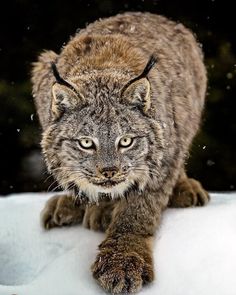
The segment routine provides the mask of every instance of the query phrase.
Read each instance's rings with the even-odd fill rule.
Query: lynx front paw
[[[83,222],[83,226],[90,229],[97,231],[105,231],[108,227],[111,221],[112,213],[112,211],[114,207],[114,205],[112,201],[108,202],[102,202],[97,205],[88,206],[86,209],[84,216]]]
[[[144,284],[153,281],[154,277],[152,262],[150,258],[144,257],[146,256],[131,250],[125,251],[127,249],[119,249],[115,247],[103,247],[98,255],[96,260],[92,267],[93,276],[103,288],[113,294],[126,293],[133,293],[139,291]]]
[[[181,208],[197,206],[202,206],[206,205],[209,201],[210,197],[206,190],[202,187],[201,183],[195,180],[196,179],[187,178],[178,182],[175,187],[173,191],[173,194],[170,199],[169,206],[170,207]]]
[[[84,213],[84,209],[83,208],[74,206],[74,203],[73,198],[65,195],[61,195],[63,196],[55,196],[49,199],[46,204],[42,212],[41,213],[41,222],[43,226],[45,229],[49,229],[54,227],[58,227],[66,225],[69,225],[82,222],[83,217]]]

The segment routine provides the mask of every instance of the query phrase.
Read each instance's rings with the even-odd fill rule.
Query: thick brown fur
[[[105,290],[115,293],[137,292],[144,284],[153,280],[154,276],[152,256],[152,239],[160,224],[162,211],[167,207],[185,207],[205,205],[209,200],[209,196],[199,182],[186,176],[184,169],[184,164],[193,138],[198,130],[204,103],[206,87],[206,74],[201,51],[192,33],[181,24],[177,24],[161,16],[145,13],[125,13],[90,24],[73,37],[58,55],[50,50],[41,54],[32,71],[33,93],[43,133],[42,146],[48,168],[62,187],[71,191],[71,195],[57,196],[48,201],[42,213],[42,221],[45,228],[81,223],[87,228],[106,231],[106,238],[99,247],[99,253],[92,267],[93,276]],[[135,131],[139,138],[136,143],[136,148],[118,152],[113,148],[118,132]],[[96,150],[87,152],[73,144],[80,135],[79,130],[100,139],[101,148],[97,157]],[[103,168],[117,169],[117,178],[126,175],[124,185],[104,188],[101,195],[98,188],[100,179],[104,179]],[[123,92],[124,86],[131,80],[140,75],[152,53],[157,59],[157,63],[145,78],[131,85]],[[76,89],[77,94],[63,86],[57,85],[51,69],[51,62],[56,64],[60,75]],[[76,171],[74,163],[80,163],[87,170]],[[100,199],[104,192],[113,198]],[[77,193],[77,201],[74,197],[78,188],[83,194]],[[135,161],[128,169],[127,162]],[[141,161],[141,166],[134,166]],[[85,171],[91,175],[84,176]]]

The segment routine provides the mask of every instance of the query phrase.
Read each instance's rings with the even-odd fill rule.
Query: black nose
[[[102,168],[100,171],[103,176],[109,179],[113,177],[117,174],[118,170],[116,167],[104,167],[106,168]]]

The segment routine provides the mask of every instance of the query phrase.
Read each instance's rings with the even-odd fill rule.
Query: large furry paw
[[[187,178],[178,182],[175,187],[169,203],[169,207],[180,208],[190,207],[197,206],[202,206],[206,205],[209,201],[210,197],[206,190],[202,187],[201,183],[195,180],[196,179]]]
[[[103,288],[107,291],[113,294],[128,293],[133,293],[139,291],[144,284],[153,281],[154,277],[154,273],[153,268],[152,261],[149,255],[139,253],[134,250],[128,250],[124,247],[119,248],[119,247],[114,246],[107,244],[109,245],[100,245],[100,252],[97,257],[95,262],[92,266],[92,271],[94,277]]]
[[[60,195],[58,196],[54,196],[48,200],[44,208],[41,213],[41,221],[42,225],[45,229],[49,229],[54,227],[58,227],[66,225],[70,225],[82,222],[84,214],[84,208],[82,207],[75,206],[73,198],[69,196],[64,195]]]
[[[83,226],[90,229],[97,231],[105,231],[108,227],[110,224],[112,216],[112,212],[114,207],[114,203],[111,201],[109,202],[101,202],[97,205],[93,205],[87,206],[84,216],[83,222]]]

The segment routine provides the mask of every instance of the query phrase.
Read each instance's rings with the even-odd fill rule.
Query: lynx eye
[[[119,142],[119,147],[127,148],[127,147],[131,146],[131,145],[133,142],[133,138],[132,138],[128,136],[125,136],[121,138]]]
[[[83,139],[79,139],[79,143],[82,148],[87,149],[93,149],[95,148],[95,144],[94,144],[93,140],[92,140],[88,138],[81,138]]]

